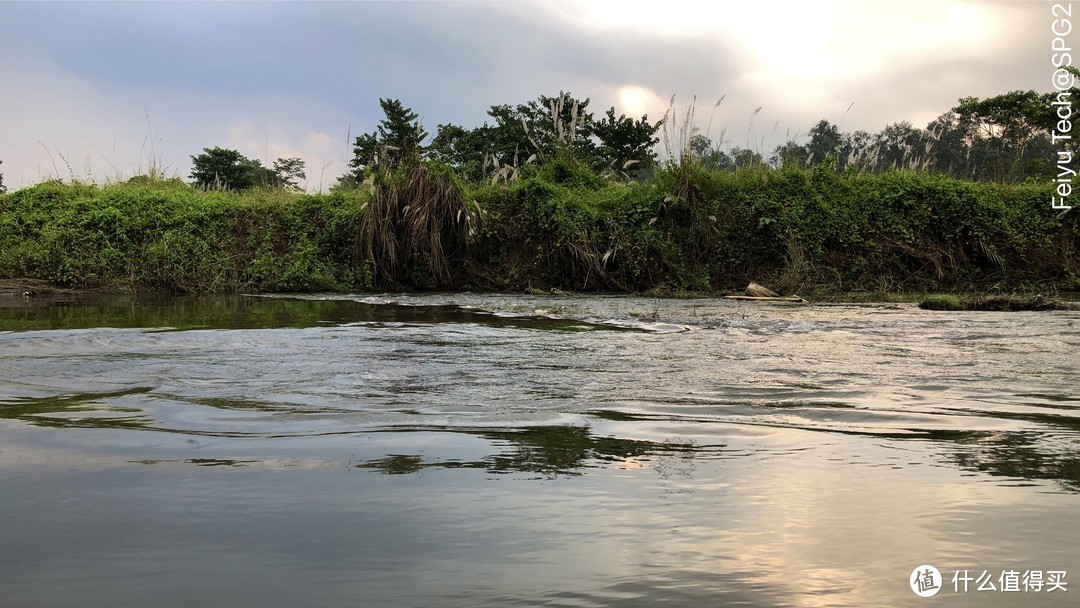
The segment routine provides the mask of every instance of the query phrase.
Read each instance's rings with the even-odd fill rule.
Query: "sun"
[[[618,97],[621,111],[629,116],[640,116],[646,113],[651,98],[655,96],[651,91],[636,85],[628,85],[622,87],[618,93]]]

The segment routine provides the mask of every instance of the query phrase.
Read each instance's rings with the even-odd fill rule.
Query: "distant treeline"
[[[1061,98],[1070,101],[1080,98],[1080,91],[1074,87],[1062,92],[1015,91],[985,99],[968,97],[921,129],[908,122],[891,123],[879,132],[841,132],[839,126],[822,119],[803,136],[788,133],[787,142],[766,151],[766,140],[773,141],[779,124],[772,125],[769,135],[758,135],[748,127],[743,146],[733,144],[725,126],[712,136],[712,125],[723,98],[712,107],[705,132],[700,132],[694,103],[681,112],[673,99],[664,117],[654,122],[615,114],[613,106],[599,120],[589,109],[590,99],[579,100],[566,92],[521,104],[492,106],[487,113],[492,122],[473,128],[441,123],[432,137],[420,122],[416,112],[394,99],[379,99],[385,117],[373,132],[356,137],[348,172],[340,178],[334,188],[356,187],[370,177],[375,165],[395,165],[404,161],[432,163],[451,169],[464,181],[508,181],[521,175],[521,170],[553,160],[557,154],[568,155],[597,174],[612,179],[649,179],[659,164],[658,144],[666,162],[691,162],[704,168],[732,171],[764,167],[769,169],[828,167],[834,170],[879,173],[902,169],[950,176],[958,179],[1012,183],[1053,180],[1059,170],[1059,153],[1073,154],[1077,146],[1072,138],[1054,142],[1051,137],[1061,120]],[[192,157],[191,183],[202,188],[244,190],[254,187],[298,188],[307,175],[301,158],[278,158],[270,168],[231,149],[212,147]],[[132,177],[136,181],[161,175]]]
[[[680,111],[674,98],[663,119],[653,122],[616,115],[613,106],[598,120],[589,109],[589,99],[579,100],[567,92],[522,104],[492,106],[487,113],[492,121],[471,129],[451,124],[440,124],[430,140],[416,113],[396,100],[379,100],[386,117],[374,132],[356,137],[350,173],[339,183],[346,186],[362,182],[379,159],[393,163],[410,156],[450,167],[467,181],[498,180],[514,175],[528,164],[549,162],[558,153],[569,153],[577,162],[608,178],[648,178],[658,164],[657,144],[663,141],[662,152],[668,162],[690,161],[705,168],[730,171],[762,167],[774,169],[826,166],[836,170],[880,173],[900,169],[946,175],[959,179],[1013,183],[1050,180],[1056,175],[1059,150],[1073,152],[1077,145],[1070,139],[1053,143],[1051,136],[1061,119],[1059,98],[1080,100],[1080,91],[1074,87],[1062,92],[1015,91],[985,99],[968,97],[920,130],[908,122],[893,123],[877,133],[858,131],[847,133],[825,119],[818,122],[803,137],[790,133],[787,142],[767,151],[766,140],[772,141],[779,126],[773,125],[767,137],[748,127],[745,137],[730,135],[725,126],[714,136],[711,129],[724,98],[713,104],[707,121],[698,115],[695,102]],[[731,145],[734,138],[745,141],[745,146]],[[699,123],[707,123],[703,133]]]

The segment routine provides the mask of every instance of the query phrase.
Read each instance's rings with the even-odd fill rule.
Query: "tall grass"
[[[696,96],[692,97],[681,122],[679,120],[680,113],[676,105],[676,96],[672,95],[669,105],[661,121],[662,142],[666,156],[666,160],[669,165],[681,165],[692,161],[690,142],[691,138],[699,132],[695,124],[696,106]]]
[[[50,148],[44,141],[37,142],[45,151],[53,170],[45,175],[43,181],[68,181],[74,183],[109,185],[130,181],[134,183],[154,183],[168,180],[180,181],[175,173],[173,164],[166,159],[166,148],[164,140],[153,126],[148,109],[144,110],[147,132],[142,141],[133,174],[127,175],[116,158],[116,144],[114,140],[112,159],[99,146],[85,136],[82,137],[99,159],[107,165],[110,171],[105,175],[98,176],[93,160],[93,154],[88,154],[83,164],[83,171],[77,172],[73,166],[70,158],[55,147]],[[57,162],[58,157],[66,171],[61,171]]]
[[[359,265],[369,264],[377,279],[394,285],[421,276],[429,277],[433,286],[450,286],[456,270],[463,264],[467,247],[476,234],[482,211],[478,203],[468,199],[451,174],[445,171],[437,171],[425,165],[410,166],[398,170],[382,165],[368,185],[371,192],[370,200],[362,209],[359,219],[355,263]]]

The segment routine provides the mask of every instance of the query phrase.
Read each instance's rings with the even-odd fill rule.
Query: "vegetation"
[[[442,124],[430,139],[414,111],[394,99],[379,99],[385,117],[373,132],[356,137],[351,170],[327,195],[298,192],[304,169],[301,159],[278,159],[270,169],[232,149],[210,148],[193,157],[192,184],[153,175],[104,186],[52,181],[0,196],[0,277],[40,279],[71,287],[109,286],[183,291],[419,289],[511,289],[626,290],[665,293],[720,291],[762,281],[779,292],[799,294],[1022,290],[1047,294],[1080,289],[1076,214],[1058,214],[1050,205],[1053,156],[1034,155],[1051,129],[1039,94],[1012,93],[987,100],[966,99],[923,132],[901,122],[876,135],[844,133],[826,120],[815,124],[805,145],[789,141],[766,159],[747,134],[746,147],[722,149],[697,127],[693,107],[677,114],[674,104],[660,122],[616,116],[613,107],[597,121],[584,101],[563,93],[523,104],[494,106],[488,113],[494,122],[474,129]],[[660,162],[655,151],[661,140],[667,159]]]
[[[195,186],[204,189],[232,190],[236,191],[249,190],[255,187],[298,189],[297,179],[305,179],[303,160],[298,158],[277,159],[271,168],[264,167],[259,160],[248,159],[235,150],[214,147],[204,149],[204,153],[192,157],[193,168],[190,176]]]
[[[919,307],[928,310],[944,310],[948,311],[963,310],[965,307],[958,296],[951,294],[935,294],[928,297],[919,303]]]
[[[439,125],[437,133],[423,155],[424,159],[450,166],[464,179],[475,182],[487,180],[506,181],[520,176],[522,170],[556,160],[560,157],[569,157],[598,174],[614,179],[647,176],[657,162],[653,148],[659,140],[655,136],[660,127],[660,123],[649,123],[647,116],[636,119],[616,115],[613,106],[599,122],[588,109],[589,99],[579,100],[561,91],[557,97],[542,96],[525,104],[492,106],[488,112],[495,124],[472,129],[450,124]]]
[[[351,171],[342,177],[341,186],[354,187],[364,182],[376,165],[381,163],[383,169],[393,169],[403,164],[414,167],[419,161],[422,141],[427,137],[427,132],[420,126],[417,114],[410,109],[404,107],[399,100],[385,99],[380,98],[379,102],[386,118],[380,122],[376,131],[356,138],[353,158],[350,163]]]
[[[47,182],[0,197],[0,276],[40,278],[62,286],[81,287],[119,286],[181,291],[290,290],[358,289],[372,285],[370,279],[354,269],[350,255],[362,199],[342,193],[314,196],[271,190],[257,190],[246,193],[201,190],[182,183],[164,181],[145,184],[119,184],[104,187]]]
[[[508,185],[462,183],[451,172],[423,166],[386,174],[368,188],[313,195],[261,188],[242,193],[198,189],[176,182],[98,186],[49,182],[0,196],[0,277],[29,277],[75,287],[114,285],[188,291],[372,289],[377,288],[466,288],[701,291],[735,288],[755,279],[783,293],[839,292],[1033,289],[1048,294],[1080,287],[1075,215],[1056,216],[1048,206],[1049,186],[975,183],[911,172],[839,175],[818,169],[750,170],[733,173],[691,168],[686,185],[678,168],[664,168],[648,183],[607,181],[568,161],[556,161]]]

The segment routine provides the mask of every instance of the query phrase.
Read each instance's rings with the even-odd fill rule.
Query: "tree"
[[[910,122],[905,121],[891,124],[874,136],[874,144],[876,148],[878,166],[887,169],[919,169],[926,168],[930,160],[927,155],[925,138],[920,130],[912,126]]]
[[[732,164],[735,169],[746,169],[756,166],[760,166],[764,164],[764,159],[759,153],[747,148],[733,147],[730,154]]]
[[[279,185],[278,176],[274,171],[261,165],[261,161],[248,159],[235,150],[213,147],[215,148],[204,148],[204,153],[192,157],[193,168],[190,176],[195,186],[202,188],[234,190],[246,190],[256,186],[266,186],[275,187]]]
[[[193,167],[190,176],[196,186],[201,188],[244,189],[252,185],[242,162],[248,160],[236,150],[226,149],[215,146],[214,148],[204,148],[204,153],[196,156],[191,156]]]
[[[713,150],[713,142],[706,135],[700,134],[694,134],[687,143],[691,154],[691,158],[697,160],[706,158]]]
[[[404,107],[400,100],[379,98],[379,104],[383,111],[385,118],[380,121],[374,132],[356,137],[352,159],[349,165],[353,170],[341,180],[361,183],[366,177],[367,169],[377,162],[386,162],[388,167],[394,167],[404,162],[418,163],[422,150],[422,142],[428,135],[419,122],[418,115],[409,108]]]
[[[930,151],[930,163],[927,169],[955,177],[962,178],[970,176],[970,148],[967,143],[966,129],[956,112],[949,111],[929,123],[924,130],[927,140],[932,143]]]
[[[614,114],[615,110],[612,106],[604,118],[594,124],[593,131],[600,143],[595,160],[596,168],[608,169],[629,174],[635,174],[653,167],[656,161],[656,153],[654,147],[660,140],[655,136],[661,125],[660,121],[654,124],[648,122],[647,115],[643,115],[638,121],[621,114],[617,119]]]
[[[492,153],[496,154],[501,163],[523,162],[535,155],[539,161],[551,160],[558,150],[569,153],[589,165],[595,158],[595,145],[591,138],[594,134],[595,121],[588,109],[589,99],[580,100],[575,98],[568,92],[560,92],[557,97],[541,96],[536,100],[515,106],[503,105],[492,106],[488,113],[497,123],[492,127]]]
[[[792,140],[776,147],[769,160],[771,165],[777,168],[790,167],[805,167],[824,164],[832,159],[837,170],[844,170],[851,164],[867,169],[867,157],[872,147],[872,136],[863,130],[852,133],[840,133],[839,127],[826,120],[820,120],[809,132],[810,140],[805,144],[801,145]]]
[[[841,139],[838,127],[825,120],[821,120],[809,130],[810,140],[806,147],[808,164],[819,165],[825,162],[830,155],[838,161]]]
[[[520,167],[531,161],[544,162],[552,160],[560,153],[569,154],[578,162],[595,170],[609,170],[632,174],[655,166],[654,146],[659,140],[655,137],[661,123],[651,124],[645,115],[636,120],[623,115],[616,117],[612,106],[598,123],[587,109],[589,100],[579,100],[564,92],[556,97],[541,96],[536,100],[514,106],[508,105],[493,105],[487,113],[495,122],[470,130],[454,124],[441,125],[425,152],[426,157],[447,164],[474,181],[490,177],[502,167],[509,166]]]
[[[993,152],[993,162],[987,176],[999,181],[1014,178],[1016,167],[1022,157],[1027,146],[1042,127],[1042,110],[1049,107],[1038,93],[1030,91],[1014,91],[983,100],[973,97],[961,98],[954,112],[970,126],[972,143],[982,139]]]
[[[0,174],[0,194],[2,194],[6,193],[6,188],[3,183],[3,176],[1,172]],[[2,162],[4,161],[0,160],[0,164],[4,163]]]
[[[493,128],[485,123],[482,127],[469,129],[453,124],[438,124],[437,133],[425,151],[427,158],[439,162],[455,169],[465,178],[472,181],[480,181],[490,176],[492,165],[490,157],[493,150]]]
[[[352,170],[341,178],[338,182],[346,182],[355,185],[359,184],[365,179],[367,168],[377,161],[380,146],[378,138],[378,131],[367,134],[356,136],[353,153],[353,157],[350,161],[349,165]]]
[[[275,175],[276,184],[281,187],[293,190],[301,190],[297,180],[306,179],[305,168],[305,163],[301,158],[295,157],[290,158],[279,158],[274,161],[272,169]]]
[[[635,149],[645,125],[624,117],[617,119],[612,115],[605,125],[609,150],[602,154],[595,143],[601,139],[595,131],[597,124],[587,109],[589,99],[578,100],[569,93],[562,92],[556,97],[543,96],[523,104],[491,106],[488,113],[495,124],[485,123],[480,128],[468,129],[453,124],[441,125],[424,155],[452,166],[469,179],[476,180],[487,178],[506,166],[520,167],[532,161],[541,162],[552,160],[559,151],[570,154],[581,163],[596,168],[621,161],[619,169],[630,159],[647,165],[649,152]]]
[[[842,133],[838,151],[838,168],[842,170],[853,167],[864,170],[868,168],[868,159],[873,147],[873,136],[868,132],[859,130],[852,133]]]
[[[776,168],[795,167],[802,168],[807,166],[808,162],[807,146],[798,144],[793,141],[788,141],[784,145],[776,147],[770,159],[770,164]]]
[[[384,118],[380,121],[374,132],[357,136],[352,151],[352,160],[348,162],[352,170],[338,180],[338,184],[346,186],[360,184],[367,176],[368,168],[378,162],[392,168],[405,163],[414,165],[420,162],[420,155],[423,150],[422,141],[428,137],[428,132],[423,130],[418,115],[413,109],[404,107],[399,99],[384,99],[379,96],[379,102]]]
[[[688,142],[688,146],[692,159],[701,166],[708,169],[719,170],[728,170],[734,168],[734,162],[730,155],[723,151],[706,136],[701,134],[694,134]]]
[[[380,144],[385,148],[384,154],[391,164],[396,164],[405,159],[415,161],[419,159],[419,155],[422,148],[422,142],[428,135],[419,122],[418,115],[409,108],[405,108],[398,99],[384,99],[380,98],[379,102],[386,118],[380,122],[377,131]]]
[[[1080,89],[1074,86],[1064,91],[1039,94],[1035,91],[1014,91],[982,100],[974,97],[962,98],[953,110],[963,127],[975,166],[973,170],[976,176],[1003,181],[1019,181],[1053,170],[1045,161],[1045,153],[1054,151],[1048,140],[1062,118],[1056,114],[1061,105],[1054,105],[1060,98],[1071,104],[1080,97]],[[1070,139],[1059,142],[1065,149],[1076,150],[1075,140]]]

